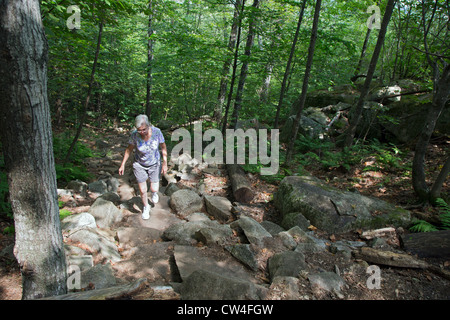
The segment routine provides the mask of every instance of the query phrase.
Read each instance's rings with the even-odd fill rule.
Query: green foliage
[[[331,169],[341,167],[348,171],[352,165],[357,164],[359,160],[358,153],[359,147],[353,147],[350,149],[340,150],[336,150],[333,143],[327,140],[302,136],[296,140],[296,148],[298,152],[294,159],[303,167],[310,166],[314,166],[318,165],[326,169]]]
[[[71,215],[73,213],[66,209],[61,209],[59,212],[60,220],[62,220],[67,217]]]
[[[416,219],[413,221],[413,225],[408,229],[412,232],[427,232],[438,231],[438,228],[432,224],[426,221],[420,219]]]
[[[67,182],[78,179],[83,181],[87,181],[91,178],[91,174],[87,171],[83,161],[86,158],[93,157],[94,153],[87,146],[82,143],[78,141],[76,145],[72,154],[73,159],[71,163],[67,163],[65,164],[56,162],[55,165],[57,180]],[[55,159],[64,159],[65,156],[71,144],[72,140],[69,136],[65,134],[59,135],[54,135],[53,140],[53,147],[54,151]]]
[[[398,147],[391,143],[387,144],[381,144],[378,140],[374,139],[371,143],[367,145],[370,151],[374,156],[376,160],[375,164],[365,167],[363,171],[373,171],[398,169],[409,170],[402,162],[402,157],[403,153]]]
[[[15,230],[15,229],[14,225],[10,225],[10,226],[4,228],[3,233],[4,234],[14,234]]]
[[[450,206],[442,198],[438,198],[436,201],[437,206],[440,212],[439,215],[439,221],[440,221],[439,225],[435,225],[423,220],[419,219],[415,219],[412,226],[408,229],[412,232],[429,232],[441,230],[450,230]]]
[[[445,202],[446,201],[441,198],[440,198],[436,199],[437,206],[440,208],[441,213],[439,217],[441,222],[443,230],[444,229],[450,229],[450,205]]]

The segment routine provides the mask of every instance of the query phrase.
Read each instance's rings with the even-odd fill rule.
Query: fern
[[[435,200],[442,213],[439,217],[442,225],[442,229],[450,229],[450,205],[449,205],[441,198],[439,198]]]
[[[425,232],[438,231],[437,227],[430,223],[426,221],[417,219],[413,221],[413,226],[408,229],[412,232],[418,233],[419,232]]]
[[[438,206],[441,213],[439,214],[440,225],[436,226],[426,221],[417,219],[413,221],[413,225],[408,229],[412,232],[428,232],[442,230],[450,230],[450,207],[441,197],[436,200],[437,207]]]

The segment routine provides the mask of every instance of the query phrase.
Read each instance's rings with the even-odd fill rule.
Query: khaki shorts
[[[142,165],[137,162],[133,162],[133,171],[138,183],[141,183],[147,181],[147,179],[150,179],[150,182],[158,182],[160,181],[161,169],[161,165],[159,161],[153,165],[147,167]]]

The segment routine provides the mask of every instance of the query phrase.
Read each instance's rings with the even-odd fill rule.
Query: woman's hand
[[[163,161],[162,168],[161,172],[163,176],[166,172],[167,174],[168,168],[167,161]]]

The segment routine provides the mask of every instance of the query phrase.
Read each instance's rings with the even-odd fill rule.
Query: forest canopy
[[[136,114],[145,111],[147,72],[151,67],[151,89],[152,121],[157,122],[161,119],[169,119],[175,123],[212,113],[217,104],[224,63],[233,57],[233,48],[229,49],[229,40],[235,12],[241,2],[200,0],[188,1],[149,1],[131,0],[112,1],[104,0],[85,0],[76,2],[79,9],[79,29],[68,29],[67,22],[74,19],[74,12],[66,10],[74,2],[62,0],[41,1],[41,9],[49,46],[49,98],[54,121],[63,119],[75,126],[82,110],[95,54],[100,22],[104,24],[103,33],[89,109],[93,118],[103,122],[128,121]],[[270,124],[273,120],[301,6],[301,1],[265,0],[256,8],[247,0],[240,18],[242,32],[238,55],[238,71],[243,62],[248,62],[248,74],[243,95],[241,118],[255,117]],[[334,88],[351,82],[357,68],[365,75],[379,30],[373,27],[361,65],[358,65],[368,28],[368,20],[376,11],[368,11],[369,7],[375,5],[374,1],[323,1],[316,45],[308,90]],[[422,1],[397,1],[376,70],[376,83],[388,84],[400,79],[415,79],[432,89],[432,71],[427,62],[425,51],[445,55],[448,47],[448,1],[438,1],[428,39],[428,48],[424,47],[422,21],[423,15],[430,20],[434,1],[424,0],[425,6],[429,2],[429,10],[422,12]],[[305,11],[291,65],[281,116],[285,119],[296,97],[300,94],[314,11],[314,1],[306,1]],[[244,54],[249,25],[253,19],[257,20],[251,56]],[[148,59],[148,48],[150,41],[152,46],[152,60]],[[386,5],[384,1],[378,6],[382,16]]]

